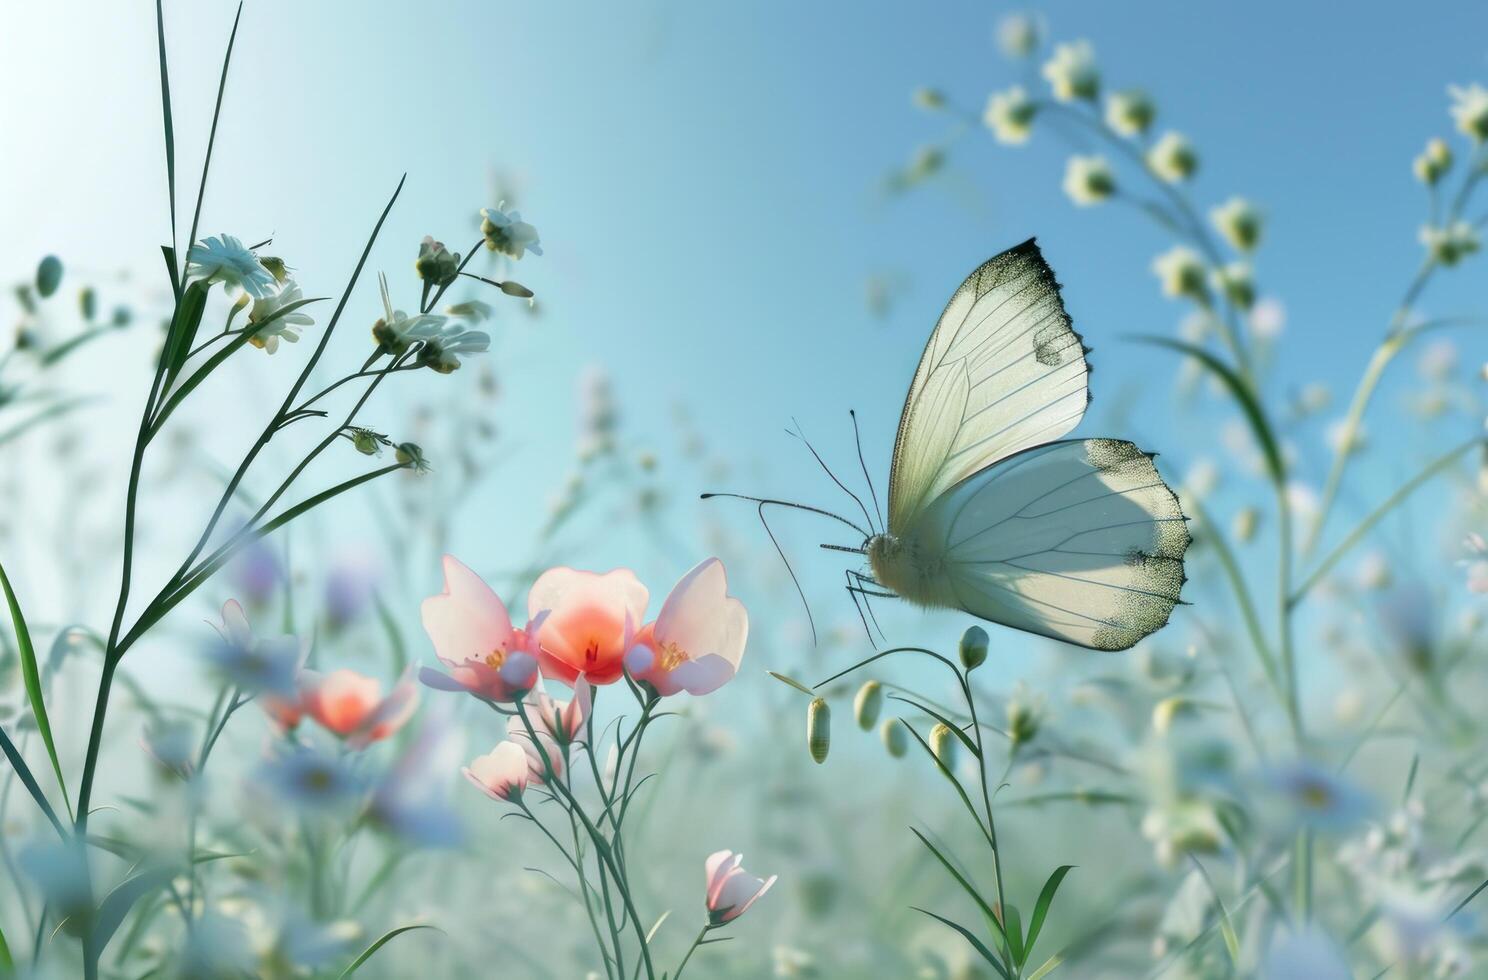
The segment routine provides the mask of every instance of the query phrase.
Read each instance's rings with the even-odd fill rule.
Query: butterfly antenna
[[[810,512],[831,518],[855,530],[866,539],[872,535],[854,522],[832,512],[819,508],[798,503],[768,498],[763,498],[733,493],[708,492],[700,495],[700,499],[725,498],[746,500],[762,505],[778,506]]]
[[[810,607],[799,580],[778,540],[769,526],[764,514],[764,508],[771,501],[759,501],[758,513],[761,523],[785,566],[803,604],[811,631],[813,648],[817,645],[817,633]]]
[[[851,497],[861,510],[870,529],[876,533],[876,527],[872,516],[867,509],[860,497],[848,488],[834,473],[804,435],[797,421],[793,417],[792,421],[796,426],[795,432],[786,431],[802,441],[825,472],[836,485]]]
[[[876,645],[876,641],[870,628],[857,593],[852,585],[851,570],[845,570],[847,582],[846,589],[859,615],[870,645]]]
[[[852,421],[857,452],[861,468],[873,502],[875,506],[874,510],[878,514],[880,527],[886,527],[882,512],[873,482],[865,461],[861,441],[861,437],[855,410],[850,409],[849,413]]]

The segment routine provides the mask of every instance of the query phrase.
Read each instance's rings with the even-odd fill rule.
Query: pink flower
[[[741,867],[742,856],[726,849],[708,856],[705,866],[707,885],[706,901],[710,923],[716,927],[739,917],[776,882],[778,875],[764,880],[751,875]]]
[[[534,630],[542,673],[572,686],[582,674],[591,684],[602,685],[616,682],[623,674],[624,657],[643,618],[650,593],[627,568],[601,574],[557,566],[541,575],[529,591],[529,616],[535,620],[545,610],[548,614]]]
[[[529,785],[529,762],[527,753],[516,743],[508,741],[498,744],[492,752],[476,758],[469,766],[462,769],[463,774],[475,785],[493,799],[518,802]]]
[[[383,699],[380,681],[343,668],[324,676],[308,670],[301,673],[303,711],[328,730],[342,738],[353,748],[361,748],[394,734],[412,715],[418,703],[418,692],[410,674],[405,674],[387,697]]]
[[[512,743],[522,750],[527,761],[529,776],[533,781],[548,782],[548,771],[551,766],[554,777],[561,781],[564,777],[565,765],[562,747],[552,733],[539,718],[529,714],[537,740],[535,744],[526,725],[518,715],[508,719],[508,736]]]
[[[281,733],[289,733],[296,729],[303,717],[304,711],[301,695],[286,697],[270,694],[262,694],[256,699],[263,710]]]
[[[574,684],[574,698],[568,702],[557,701],[543,690],[535,691],[528,697],[528,703],[534,710],[528,713],[535,729],[551,736],[562,746],[573,743],[582,730],[592,708],[592,690],[588,681],[581,676]]]
[[[664,603],[657,620],[640,631],[625,663],[635,678],[648,682],[664,697],[684,690],[693,695],[709,694],[734,677],[743,654],[748,632],[748,614],[740,601],[728,595],[725,568],[717,558],[710,558],[694,568],[678,582]]]
[[[538,661],[529,649],[527,633],[514,628],[503,602],[480,577],[452,556],[446,555],[443,560],[445,591],[424,601],[421,608],[422,622],[440,660],[449,668],[449,676],[423,668],[419,679],[436,689],[466,691],[496,701],[510,702],[519,699],[537,683]],[[540,625],[540,617],[532,625]]]

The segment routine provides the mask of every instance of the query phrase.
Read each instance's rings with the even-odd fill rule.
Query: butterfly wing
[[[897,535],[909,527],[919,511],[950,488],[994,461],[1065,435],[1079,422],[1088,401],[1086,352],[1063,307],[1057,281],[1032,238],[982,264],[956,290],[940,318],[919,363],[905,403],[896,440],[889,487],[889,530]]]
[[[1029,449],[977,472],[928,504],[911,530],[918,552],[938,566],[938,600],[994,622],[1098,650],[1124,650],[1166,624],[1185,580],[1183,559],[1190,537],[1175,494],[1163,481],[1149,456],[1127,441],[1103,439],[1062,441]]]

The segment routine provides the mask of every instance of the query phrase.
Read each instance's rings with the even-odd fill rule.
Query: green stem
[[[709,931],[714,927],[710,924],[705,924],[702,928],[682,959],[679,963],[672,980],[680,980],[684,969],[695,951],[701,946]]]

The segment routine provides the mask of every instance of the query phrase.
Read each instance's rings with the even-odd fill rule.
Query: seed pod
[[[902,758],[908,750],[908,736],[902,722],[896,718],[889,718],[884,721],[880,728],[881,737],[885,747],[890,756],[894,758]]]
[[[878,721],[883,701],[883,687],[877,680],[869,680],[862,685],[854,699],[854,714],[856,722],[863,731],[870,731]]]
[[[965,669],[969,671],[981,665],[986,659],[989,646],[989,637],[986,631],[979,626],[973,625],[965,631],[961,640],[959,650],[960,659]]]
[[[84,287],[79,293],[79,306],[81,314],[84,320],[91,323],[95,316],[97,308],[96,293],[92,287]]]
[[[828,756],[831,738],[830,727],[830,708],[825,699],[818,697],[811,702],[808,709],[807,726],[808,748],[813,760],[819,764],[824,763]]]
[[[931,731],[930,744],[934,755],[947,770],[953,770],[956,764],[957,746],[957,737],[951,729],[943,723],[937,723]]]

